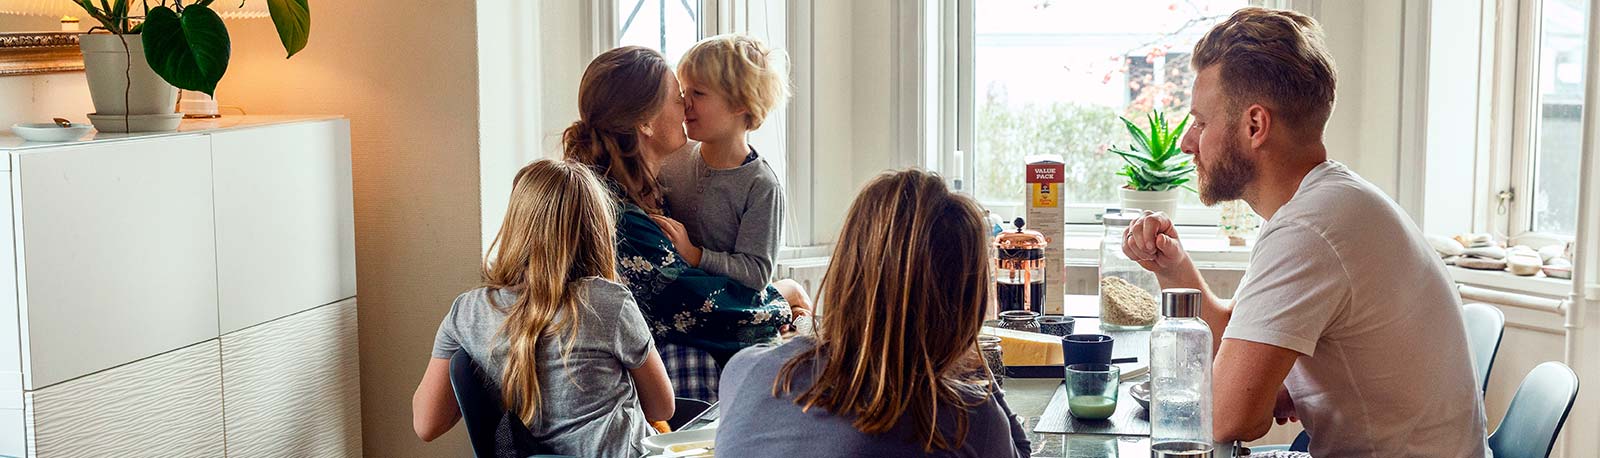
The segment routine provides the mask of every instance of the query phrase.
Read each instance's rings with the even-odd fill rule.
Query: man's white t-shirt
[[[1459,296],[1443,264],[1411,220],[1383,192],[1341,164],[1327,160],[1307,174],[1293,198],[1265,223],[1239,290],[1224,338],[1257,342],[1292,350],[1301,354],[1285,382],[1310,437],[1313,457],[1483,457],[1487,454],[1486,421],[1467,346]]]

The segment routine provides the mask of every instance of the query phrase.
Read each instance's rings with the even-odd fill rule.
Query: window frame
[[[789,216],[779,259],[791,258],[791,253],[811,253],[807,248],[818,245],[820,231],[816,227],[813,173],[816,169],[813,158],[814,116],[813,22],[816,0],[667,0],[671,2],[696,2],[699,6],[698,39],[725,33],[777,30],[781,36],[765,38],[769,43],[787,53],[793,97],[779,116],[768,117],[767,126],[777,127],[776,131],[767,133],[771,144],[763,152],[778,163],[776,168],[786,192]],[[592,56],[618,46],[622,32],[616,18],[618,10],[627,0],[590,0],[584,3],[589,19],[588,48]]]
[[[1543,5],[1546,0],[1519,0],[1507,8],[1514,8],[1516,21],[1506,21],[1512,25],[1511,31],[1502,29],[1499,33],[1510,33],[1512,37],[1497,41],[1497,54],[1510,57],[1514,65],[1497,68],[1497,77],[1503,94],[1510,94],[1511,119],[1496,126],[1510,139],[1509,143],[1499,144],[1491,151],[1493,163],[1506,169],[1490,189],[1482,190],[1490,208],[1487,214],[1492,232],[1506,235],[1516,244],[1539,246],[1571,242],[1576,239],[1572,235],[1535,231],[1533,219],[1536,165],[1542,109],[1538,65],[1542,49]],[[1503,8],[1501,14],[1512,13]],[[1593,77],[1585,73],[1584,79]]]

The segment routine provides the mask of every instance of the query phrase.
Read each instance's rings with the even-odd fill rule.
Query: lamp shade
[[[215,0],[209,7],[225,19],[247,19],[266,18],[270,16],[266,0]]]
[[[66,16],[83,17],[88,16],[83,8],[70,0],[0,0],[0,14],[58,17]]]
[[[66,16],[83,17],[87,16],[83,8],[70,0],[0,0],[0,14],[7,14],[56,17]],[[266,0],[216,0],[210,7],[223,17],[230,19],[259,18],[270,17]],[[139,8],[137,4],[129,9]]]

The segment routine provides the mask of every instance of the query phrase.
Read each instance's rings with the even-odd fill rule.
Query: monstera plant
[[[139,34],[148,66],[164,80],[177,88],[202,92],[213,96],[217,85],[226,72],[231,52],[230,38],[222,17],[211,7],[217,0],[62,0],[77,3],[109,33],[119,35]],[[291,57],[306,46],[310,27],[310,17],[307,0],[266,0],[269,12],[287,55]],[[245,0],[219,0],[223,2],[241,2]],[[129,14],[142,11],[142,15]]]

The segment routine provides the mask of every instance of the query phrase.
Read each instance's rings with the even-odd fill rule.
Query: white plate
[[[668,446],[715,440],[716,428],[704,428],[687,431],[679,431],[648,437],[642,440],[642,444],[650,454],[659,454],[665,452]]]
[[[19,123],[12,126],[12,131],[17,135],[25,140],[37,142],[62,142],[80,139],[95,128],[88,124],[75,123],[68,127],[63,128],[54,123]]]

